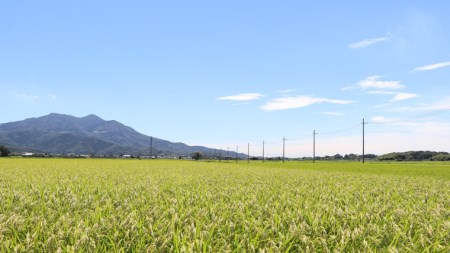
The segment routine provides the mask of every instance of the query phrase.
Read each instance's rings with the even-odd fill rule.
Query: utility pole
[[[236,146],[236,156],[235,160],[236,158],[236,164],[238,161],[238,154],[239,148],[240,147]]]
[[[363,117],[362,124],[362,161],[363,165],[365,161],[364,154],[365,156],[365,125],[369,123],[365,122],[364,118]]]
[[[265,142],[263,139],[263,143],[262,156],[262,161],[264,164],[265,156],[264,152],[265,150],[264,151],[265,146],[264,148],[265,144]]]
[[[283,164],[285,161],[285,140],[286,140],[284,136],[283,138],[283,159],[282,157]]]
[[[219,152],[219,162],[221,162],[222,158],[222,149],[220,149]]]
[[[313,163],[315,163],[315,137],[318,133],[315,132],[315,129],[313,132]]]
[[[229,147],[227,147],[227,162],[229,162],[230,155],[229,154]]]
[[[148,158],[152,159],[152,146],[153,138],[151,135],[150,140],[150,157]]]
[[[250,161],[250,154],[249,156],[250,152],[250,143],[248,143],[248,157],[247,155],[248,164]]]

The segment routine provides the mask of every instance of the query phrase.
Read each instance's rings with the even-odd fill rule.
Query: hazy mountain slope
[[[95,115],[90,115],[80,118],[68,115],[52,113],[48,115],[36,118],[31,118],[20,121],[0,124],[0,145],[5,145],[11,147],[15,150],[23,152],[28,151],[33,152],[37,151],[51,153],[82,153],[87,154],[91,153],[98,154],[149,154],[150,150],[150,137],[135,131],[134,129],[114,120],[110,121],[106,121]],[[153,154],[187,155],[198,151],[211,154],[218,154],[217,150],[199,146],[189,146],[183,143],[176,143],[156,138],[153,138]]]

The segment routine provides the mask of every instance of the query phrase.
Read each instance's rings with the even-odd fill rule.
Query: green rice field
[[[0,158],[0,252],[450,252],[450,163],[397,163],[309,162],[224,162],[207,162],[159,160],[45,159]]]

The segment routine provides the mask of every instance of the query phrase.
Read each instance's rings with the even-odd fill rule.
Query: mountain
[[[138,154],[147,155],[150,153],[150,137],[140,133],[132,128],[114,120],[106,121],[95,115],[90,115],[80,118],[68,115],[52,113],[48,115],[36,118],[31,118],[20,121],[0,124],[0,144],[8,147],[12,150],[18,152],[38,152],[58,154],[74,153],[79,154],[111,155],[125,154],[140,155]],[[219,150],[198,146],[190,146],[183,143],[176,143],[156,138],[152,138],[152,154],[157,155],[189,155],[195,152],[202,152],[208,154],[219,154]],[[238,155],[242,158],[246,156],[243,154]],[[237,153],[230,152],[234,157]]]

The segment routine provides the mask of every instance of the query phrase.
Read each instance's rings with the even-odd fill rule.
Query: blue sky
[[[450,2],[445,1],[159,1],[8,1],[0,4],[0,99],[4,107],[0,117],[1,123],[46,115],[52,112],[81,116],[95,114],[107,120],[117,120],[145,134],[172,141],[211,147],[247,151],[247,143],[251,142],[251,154],[261,153],[263,139],[267,142],[266,151],[268,155],[281,155],[281,138],[286,137],[286,155],[294,157],[311,155],[313,129],[317,131],[317,155],[328,155],[361,152],[361,119],[366,118],[366,152],[379,154],[393,151],[426,150],[450,151],[450,17]]]

